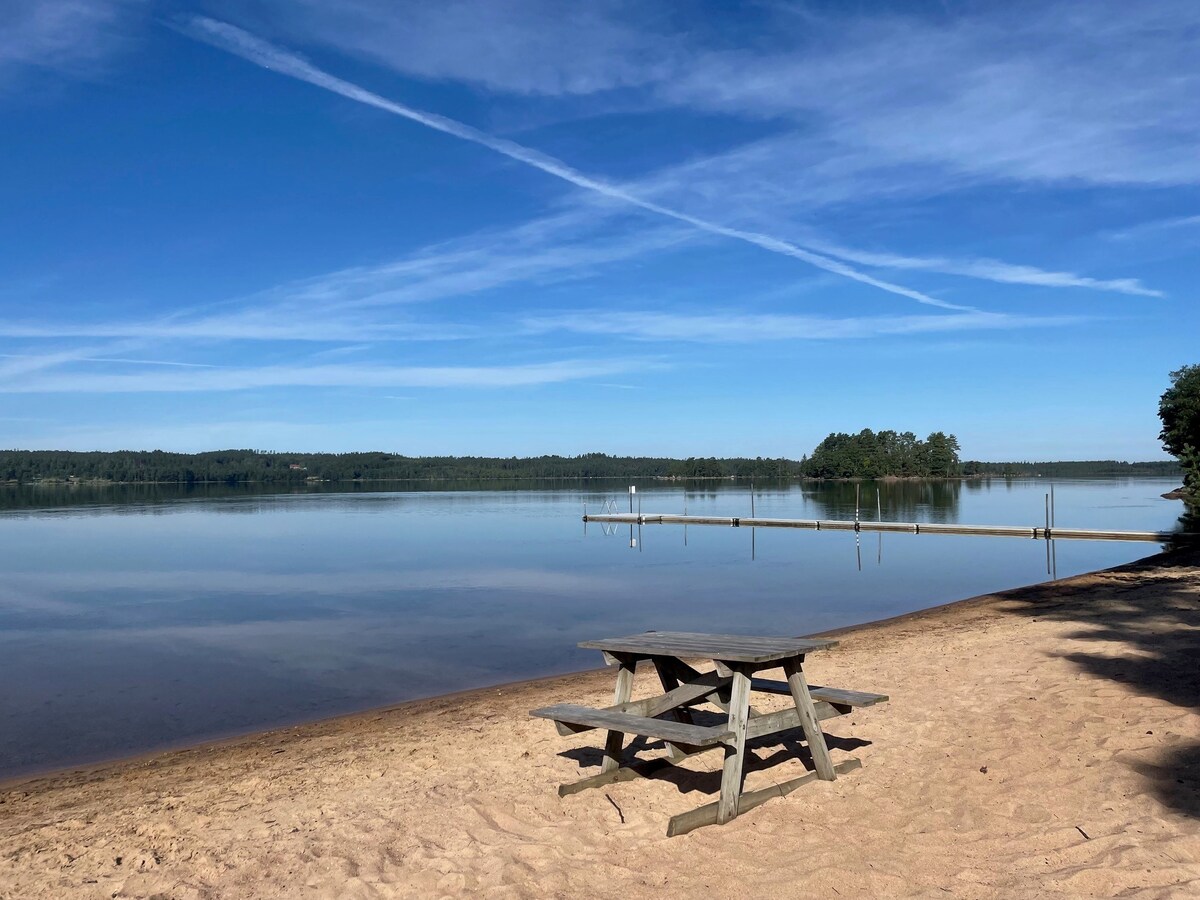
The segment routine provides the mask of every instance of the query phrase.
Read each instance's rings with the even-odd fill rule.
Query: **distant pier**
[[[936,523],[909,523],[874,521],[784,519],[776,518],[699,516],[695,515],[616,513],[585,515],[582,521],[613,524],[648,525],[702,525],[732,527],[788,528],[809,530],[919,534],[945,534],[1008,537],[1029,539],[1161,542],[1183,538],[1195,540],[1200,535],[1176,532],[1103,530],[1034,526],[976,525]]]

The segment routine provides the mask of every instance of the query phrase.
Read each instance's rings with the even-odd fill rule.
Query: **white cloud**
[[[945,273],[1001,283],[1063,288],[1084,288],[1147,297],[1162,297],[1164,293],[1146,287],[1137,279],[1130,278],[1110,279],[1098,279],[1069,272],[1047,270],[985,258],[954,259],[941,257],[916,257],[884,252],[865,251],[833,244],[818,239],[807,242],[815,248],[830,255],[863,265],[900,270],[919,270]]]
[[[549,0],[509,0],[505,2],[396,0],[302,0],[285,4],[272,19],[286,38],[316,42],[380,63],[404,74],[426,79],[463,81],[498,91],[530,95],[579,95],[644,84],[665,77],[673,68],[680,41],[650,26],[645,5],[604,0],[565,4]]]
[[[503,229],[493,229],[424,248],[379,265],[353,267],[281,284],[245,297],[222,300],[151,320],[84,322],[68,318],[52,322],[24,321],[12,318],[0,321],[0,337],[40,339],[70,337],[176,340],[351,342],[374,341],[454,341],[496,336],[496,328],[444,320],[420,320],[398,307],[459,300],[496,289],[519,285],[536,286],[585,279],[610,265],[645,255],[672,251],[697,239],[694,230],[673,226],[653,226],[616,213],[599,217],[594,211],[581,209],[549,215]]]
[[[1200,215],[1190,215],[1149,221],[1137,224],[1124,229],[1109,232],[1103,235],[1109,239],[1121,241],[1134,240],[1160,235],[1164,232],[1195,229],[1200,230]]]
[[[619,336],[648,341],[676,341],[718,343],[733,343],[796,340],[858,339],[894,335],[908,335],[983,330],[996,330],[1059,327],[1087,321],[1079,316],[1025,316],[980,312],[957,313],[944,315],[854,317],[842,318],[784,315],[750,315],[733,312],[701,315],[641,312],[611,312],[593,310],[527,318],[525,326],[536,334],[560,330],[584,334]]]
[[[0,87],[10,81],[26,68],[44,69],[77,74],[89,73],[125,44],[126,19],[143,4],[134,0],[6,0],[0,7]]]
[[[627,373],[648,368],[652,365],[644,360],[613,359],[609,360],[565,360],[523,365],[487,366],[292,365],[201,369],[177,372],[127,373],[61,372],[25,378],[7,379],[0,384],[0,393],[126,393],[224,391],[285,387],[346,387],[369,388],[413,387],[430,388],[505,388],[534,386]]]
[[[770,252],[799,259],[825,271],[925,304],[946,309],[966,309],[903,286],[894,284],[858,271],[838,260],[828,258],[771,235],[733,227],[698,217],[633,195],[626,189],[583,173],[560,160],[512,141],[494,136],[461,122],[390,100],[319,69],[297,55],[272,45],[237,27],[203,17],[193,17],[189,31],[198,38],[269,69],[455,137],[479,145],[593,193],[669,219],[687,224],[707,233],[754,245]]]
[[[675,103],[742,117],[766,117],[801,123],[818,137],[875,157],[878,165],[936,164],[969,176],[1046,182],[1075,181],[1163,185],[1200,183],[1200,60],[1194,51],[1200,20],[1200,7],[1188,0],[1133,3],[1101,2],[990,5],[938,16],[846,15],[787,34],[774,52],[701,53],[683,76],[659,86],[663,97]]]

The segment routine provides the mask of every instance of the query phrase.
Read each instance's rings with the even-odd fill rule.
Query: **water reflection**
[[[311,489],[260,494],[225,488],[178,490],[159,487],[5,490],[0,532],[0,776],[461,689],[594,666],[597,660],[574,644],[589,637],[651,629],[802,634],[867,620],[1045,578],[1041,541],[888,535],[885,553],[849,533],[652,526],[607,535],[578,521],[584,506],[595,511],[607,499],[628,510],[627,484],[478,491]],[[638,484],[644,512],[749,515],[801,518],[853,518],[854,485],[740,484]],[[879,483],[884,519],[1036,523],[1043,486]],[[1082,527],[1170,528],[1180,504],[1156,498],[1172,485],[1128,481],[1059,486],[1059,522]],[[1060,575],[1116,564],[1147,553],[1146,545],[1074,544],[1058,548]],[[874,484],[864,484],[859,505],[874,508]]]
[[[876,520],[881,513],[883,521],[944,523],[959,521],[959,500],[964,484],[963,480],[913,481],[896,481],[843,482],[822,484],[809,489],[808,493],[818,513],[817,518],[853,520],[858,512],[859,518]]]

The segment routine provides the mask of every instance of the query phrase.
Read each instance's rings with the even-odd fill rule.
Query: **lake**
[[[653,629],[796,635],[868,621],[1048,578],[1045,542],[1009,538],[855,533],[711,527],[582,525],[583,508],[596,513],[607,499],[628,512],[627,485],[606,482],[512,490],[446,490],[321,486],[297,491],[152,487],[0,487],[0,779],[465,689],[598,666],[598,654],[575,649],[578,640]],[[884,520],[1041,525],[1047,479],[862,484],[862,518],[875,518],[877,489]],[[1179,479],[1055,480],[1056,522],[1060,527],[1172,530],[1183,510],[1179,502],[1160,499]],[[749,516],[752,487],[742,482],[646,483],[637,492],[642,512]],[[755,513],[770,517],[844,519],[855,515],[854,484],[754,485]],[[1158,544],[1057,541],[1058,577],[1126,562],[1158,551]]]

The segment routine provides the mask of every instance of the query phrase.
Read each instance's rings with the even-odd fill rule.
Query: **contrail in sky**
[[[945,302],[918,291],[872,277],[841,262],[772,236],[722,225],[638,197],[616,186],[589,176],[555,158],[523,145],[489,134],[464,123],[392,101],[321,70],[294,54],[273,45],[235,26],[205,17],[198,16],[191,19],[188,31],[192,36],[267,68],[421,124],[436,130],[482,146],[582,188],[664,217],[685,223],[705,232],[749,243],[771,252],[799,259],[821,269],[928,305],[950,310],[976,312],[974,308]]]

